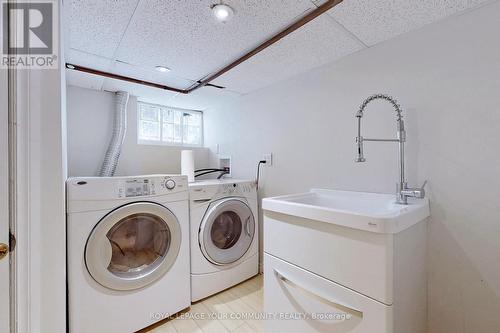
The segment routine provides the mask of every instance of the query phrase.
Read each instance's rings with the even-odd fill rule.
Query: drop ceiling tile
[[[65,54],[65,58],[66,62],[86,67],[90,67],[99,70],[107,71],[111,65],[112,61],[109,59],[73,49],[69,49]],[[104,78],[93,74],[89,74],[68,69],[66,71],[67,84],[95,90],[101,90],[104,82]]]
[[[490,0],[400,0],[396,1],[382,0],[349,0],[343,2],[329,11],[327,13],[353,33],[365,43],[369,45],[373,45],[396,36],[419,28],[425,25],[439,20],[456,13],[476,6]]]
[[[181,89],[185,89],[193,85],[195,81],[187,80],[182,78],[174,77],[170,72],[164,73],[159,72],[153,68],[146,68],[116,61],[110,59],[79,51],[80,50],[70,49],[65,55],[67,62],[73,64],[108,72],[143,80],[166,85]]]
[[[204,110],[208,108],[215,107],[231,101],[242,95],[237,92],[226,89],[220,89],[212,87],[203,87],[197,90],[196,90],[189,94],[179,94],[168,101],[168,106],[176,107],[180,108],[198,110]]]
[[[145,86],[124,81],[107,78],[105,78],[103,86],[103,90],[112,92],[121,91],[125,91],[130,93],[131,95],[143,98],[148,101],[152,103],[160,104],[165,105],[169,105],[168,101],[178,93],[151,87]]]
[[[362,45],[328,16],[322,15],[286,37],[230,71],[217,79],[213,83],[228,87],[230,89],[246,93],[322,65],[362,49]]]
[[[194,81],[174,76],[171,71],[169,72],[162,73],[158,71],[153,67],[143,67],[117,61],[115,61],[111,67],[110,72],[143,80],[166,85],[177,88],[181,89],[185,89],[191,87],[195,83]]]
[[[104,82],[104,78],[102,77],[86,73],[74,71],[72,70],[66,69],[66,81],[68,85],[80,87],[95,90],[101,90]]]
[[[97,55],[84,52],[74,49],[69,49],[65,54],[65,62],[73,64],[88,67],[98,70],[105,71],[109,70],[110,66],[111,66],[113,61],[111,59],[103,57]]]
[[[172,75],[197,80],[219,69],[281,30],[315,6],[308,0],[275,0],[271,1],[255,0],[228,0],[224,2],[232,7],[235,12],[233,19],[226,23],[216,22],[210,8],[217,0],[180,1],[149,0],[151,1],[141,1],[117,52],[117,60],[148,67],[163,65],[172,69]]]
[[[70,27],[70,47],[94,54],[110,58],[112,57],[116,50],[139,0],[70,0],[69,18],[67,20]]]

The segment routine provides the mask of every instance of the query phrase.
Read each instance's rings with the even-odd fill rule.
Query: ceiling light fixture
[[[167,67],[163,66],[156,66],[155,69],[160,72],[165,73],[170,71],[171,70]]]
[[[217,4],[212,7],[212,12],[215,18],[219,21],[223,23],[229,21],[232,17],[234,13],[233,9],[229,6],[224,4]]]

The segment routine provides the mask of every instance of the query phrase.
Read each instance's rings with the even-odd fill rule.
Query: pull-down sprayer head
[[[361,135],[361,120],[362,114],[358,116],[359,112],[358,113],[356,116],[358,119],[358,134],[356,138],[357,148],[357,156],[355,160],[356,164],[357,163],[365,162],[367,160],[364,158],[363,149],[363,138]]]

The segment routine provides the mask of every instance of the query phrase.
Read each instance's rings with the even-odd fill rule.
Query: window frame
[[[136,138],[139,145],[166,146],[175,147],[179,147],[200,148],[204,146],[204,116],[203,111],[199,110],[186,109],[174,107],[169,107],[169,106],[141,101],[137,101],[137,115],[136,119],[137,123],[136,128],[137,133]],[[165,109],[182,112],[199,113],[201,116],[200,132],[201,139],[199,144],[195,144],[179,143],[164,141],[162,140],[163,128],[163,110],[159,110],[159,134],[160,140],[155,140],[141,139],[140,136],[141,115],[140,104],[144,104],[159,107],[157,108]],[[181,117],[181,138],[184,139],[184,117]]]

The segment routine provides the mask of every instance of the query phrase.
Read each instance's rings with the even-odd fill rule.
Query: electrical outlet
[[[267,161],[266,162],[265,166],[271,167],[273,164],[273,157],[272,153],[267,153],[269,154],[264,154],[263,156],[263,160]]]
[[[218,156],[219,162],[219,168],[223,169],[225,168],[229,168],[229,173],[225,175],[225,176],[230,178],[231,176],[232,169],[231,166],[231,156],[227,155],[223,156],[224,155],[220,155]]]

